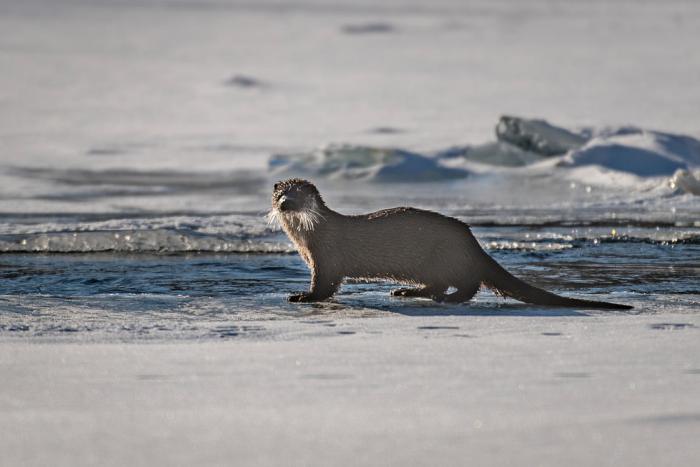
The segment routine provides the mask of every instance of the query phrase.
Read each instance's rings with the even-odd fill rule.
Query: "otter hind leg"
[[[459,288],[454,292],[450,294],[444,295],[444,300],[449,303],[461,303],[469,301],[474,297],[480,288],[480,283],[466,285]]]
[[[404,288],[396,289],[391,292],[391,296],[408,297],[412,297],[429,298],[438,302],[443,301],[445,296],[444,293],[447,287],[427,286],[412,288]]]
[[[419,288],[401,288],[390,291],[392,296],[409,297],[426,297],[426,290],[423,286]]]

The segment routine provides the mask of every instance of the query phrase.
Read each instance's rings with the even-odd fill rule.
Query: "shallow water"
[[[392,298],[388,293],[395,285],[382,283],[347,283],[331,303],[302,305],[286,303],[286,295],[307,288],[309,272],[296,254],[125,254],[105,253],[83,254],[5,254],[0,257],[0,278],[2,282],[0,333],[6,336],[45,336],[87,339],[200,338],[265,337],[265,328],[245,328],[245,322],[321,316],[327,319],[339,316],[428,315],[473,315],[580,316],[611,313],[591,310],[543,309],[500,298],[488,291],[482,291],[472,303],[458,305],[437,304],[428,300]],[[636,306],[630,313],[696,312],[700,304],[700,245],[698,229],[691,229],[686,241],[657,240],[675,235],[672,228],[652,229],[656,240],[642,234],[650,229],[631,229],[635,235],[602,233],[606,228],[528,227],[476,227],[475,234],[498,261],[515,274],[530,282],[565,295],[620,302]]]

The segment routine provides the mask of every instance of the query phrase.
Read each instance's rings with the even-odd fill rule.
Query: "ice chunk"
[[[463,178],[469,174],[466,170],[441,166],[438,159],[400,149],[350,145],[334,145],[322,147],[309,153],[273,155],[268,164],[271,171],[278,174],[309,176],[307,175],[319,176],[335,179],[362,179],[380,182],[401,182],[405,181],[416,182],[445,180]]]
[[[510,167],[518,167],[527,165],[542,160],[545,156],[529,151],[523,150],[516,146],[506,142],[498,141],[472,146],[457,146],[438,152],[437,157],[444,159],[453,159],[460,158],[469,161],[492,165]]]
[[[496,127],[496,135],[499,141],[506,142],[516,146],[525,151],[532,152],[545,156],[561,155],[571,150],[579,148],[588,141],[585,137],[562,128],[554,126],[543,120],[527,119],[510,116],[502,116]]]
[[[680,169],[674,174],[669,181],[669,186],[673,189],[677,189],[683,192],[695,195],[700,195],[700,180],[692,173],[686,170]]]

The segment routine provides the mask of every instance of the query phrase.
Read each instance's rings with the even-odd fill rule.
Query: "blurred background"
[[[203,188],[220,187],[230,180],[221,174],[252,168],[266,173],[270,155],[310,152],[324,144],[347,144],[408,149],[426,155],[454,146],[478,145],[496,140],[495,129],[501,115],[543,119],[564,128],[634,127],[700,137],[700,58],[698,54],[700,6],[692,1],[441,0],[428,2],[388,0],[377,1],[97,0],[3,0],[0,4],[0,196],[0,210],[28,212],[114,210],[125,208],[176,208],[154,194],[159,190],[177,191],[188,176]],[[201,200],[177,199],[176,206],[197,210],[204,207]],[[232,206],[218,195],[205,204],[224,210]],[[335,179],[372,178],[369,174],[334,173]],[[371,154],[365,165],[382,164]],[[128,197],[131,191],[149,196]],[[164,172],[178,178],[164,180]],[[107,170],[121,171],[110,177]]]

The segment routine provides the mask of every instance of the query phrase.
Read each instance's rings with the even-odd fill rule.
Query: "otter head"
[[[324,216],[322,212],[325,205],[316,187],[309,181],[294,178],[278,182],[274,185],[272,197],[272,209],[268,215],[269,222],[278,222],[286,229],[312,231]]]

